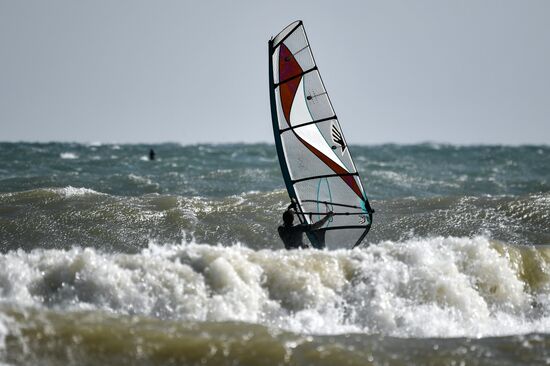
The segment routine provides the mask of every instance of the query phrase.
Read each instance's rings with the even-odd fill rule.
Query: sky
[[[183,143],[273,142],[268,83],[267,41],[294,20],[303,19],[313,52],[348,143],[361,144],[437,142],[460,144],[550,144],[550,1],[524,0],[318,1],[153,1],[131,0],[108,1],[36,0],[20,1],[0,0],[0,141],[56,141],[138,143],[178,142]]]

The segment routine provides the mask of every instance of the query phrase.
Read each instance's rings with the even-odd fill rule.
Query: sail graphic
[[[330,211],[335,213],[334,217],[320,229],[307,235],[313,246],[334,248],[356,246],[360,244],[371,227],[373,212],[353,161],[343,133],[316,65],[302,21],[296,21],[288,26],[269,42],[269,62],[270,96],[274,134],[279,161],[289,196],[297,205],[297,213],[301,223],[311,223],[317,221]]]

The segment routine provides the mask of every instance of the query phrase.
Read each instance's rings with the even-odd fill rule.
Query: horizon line
[[[253,142],[237,141],[213,142],[180,142],[176,141],[148,142],[139,141],[137,142],[98,141],[51,140],[39,141],[41,140],[18,140],[12,141],[4,140],[0,140],[0,144],[75,144],[89,146],[118,145],[147,145],[151,146],[158,145],[174,145],[187,146],[210,145],[275,145],[274,142],[260,141]],[[544,147],[550,147],[550,143],[508,143],[486,142],[457,143],[425,140],[416,142],[380,142],[358,143],[348,143],[352,146],[379,146],[390,145],[407,146],[422,145],[445,146],[470,147],[481,146],[494,147],[498,146],[511,147],[527,147],[531,146]]]

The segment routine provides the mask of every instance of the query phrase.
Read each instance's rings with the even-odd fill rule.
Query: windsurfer
[[[287,250],[302,248],[309,248],[309,246],[303,242],[303,232],[310,232],[321,228],[334,214],[331,210],[324,218],[313,224],[303,224],[293,225],[295,204],[294,202],[289,205],[287,209],[283,214],[283,225],[278,227],[279,236],[280,236]],[[322,243],[321,247],[324,247],[324,243]]]

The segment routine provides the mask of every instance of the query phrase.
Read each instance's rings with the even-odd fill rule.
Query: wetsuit
[[[307,224],[298,224],[300,225],[290,226],[282,225],[278,227],[279,236],[280,236],[285,246],[285,249],[289,250],[290,249],[306,248],[310,247],[308,245],[303,243],[303,233],[311,230],[311,225]]]
[[[292,226],[286,225],[282,225],[278,227],[279,236],[280,236],[287,250],[293,249],[304,248],[309,248],[308,245],[303,243],[303,233],[315,230],[321,228],[324,224],[332,215],[328,215],[322,219],[314,224],[301,224]]]

